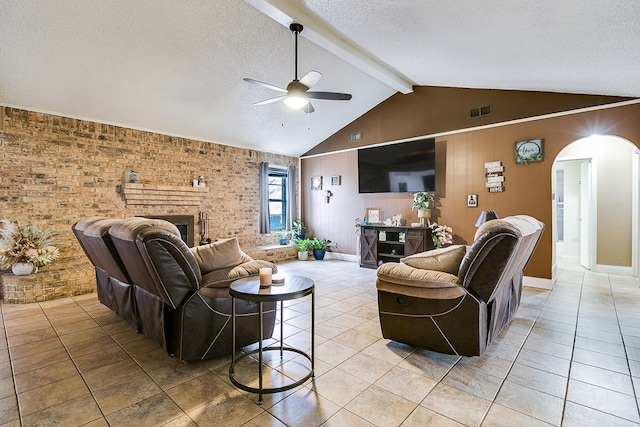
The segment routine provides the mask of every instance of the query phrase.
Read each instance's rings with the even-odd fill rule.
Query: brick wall
[[[23,224],[34,223],[59,233],[60,260],[40,270],[63,269],[80,265],[91,268],[70,230],[73,223],[82,218],[95,215],[113,217],[156,215],[194,215],[196,222],[196,239],[199,231],[197,227],[198,211],[209,212],[209,236],[213,239],[237,236],[244,248],[276,243],[276,237],[259,235],[257,230],[258,216],[258,174],[260,161],[283,166],[297,165],[297,158],[164,135],[12,108],[4,107],[0,127],[0,219],[16,220]],[[209,191],[200,206],[127,206],[117,189],[129,169],[140,172],[140,183],[181,187],[189,186],[194,178],[204,175]]]

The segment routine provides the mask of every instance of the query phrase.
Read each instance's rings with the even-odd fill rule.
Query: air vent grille
[[[469,117],[472,118],[476,118],[486,116],[491,114],[492,112],[492,107],[489,105],[485,106],[472,108],[469,111]]]

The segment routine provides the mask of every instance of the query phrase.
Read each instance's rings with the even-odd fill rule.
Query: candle
[[[272,268],[268,267],[264,267],[259,269],[259,271],[260,283],[261,287],[266,287],[271,285],[272,283]]]

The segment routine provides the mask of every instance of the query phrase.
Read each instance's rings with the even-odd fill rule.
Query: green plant
[[[303,239],[298,238],[294,238],[293,243],[294,241],[294,246],[298,253],[299,252],[307,252],[311,247],[312,242],[311,240],[307,238]]]
[[[306,225],[304,223],[301,219],[295,219],[292,224],[292,231],[296,234],[303,234],[307,229]]]
[[[315,238],[311,241],[311,248],[315,250],[325,250],[330,247],[331,247],[331,240],[327,239],[318,239],[317,237],[313,237]]]
[[[421,210],[428,209],[434,200],[433,194],[428,192],[418,192],[413,195],[412,211],[417,209]]]

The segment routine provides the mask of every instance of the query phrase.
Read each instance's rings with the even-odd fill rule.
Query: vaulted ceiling
[[[0,104],[213,142],[299,156],[395,93],[410,93],[413,85],[505,89],[640,97],[640,3],[636,0],[580,0],[521,2],[503,0],[486,2],[419,0],[208,0],[112,0],[107,2],[96,0],[10,0],[0,2]],[[288,27],[292,21],[305,25],[299,39],[299,78],[311,69],[324,74],[312,90],[352,93],[351,101],[313,100],[315,112],[308,115],[278,102],[260,106],[252,105],[280,93],[242,81],[245,76],[284,88],[294,78],[294,37]]]

